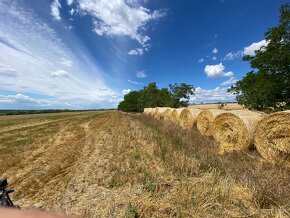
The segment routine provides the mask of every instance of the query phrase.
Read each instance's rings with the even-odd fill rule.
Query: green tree
[[[173,96],[173,107],[181,107],[188,106],[188,101],[189,103],[190,96],[194,95],[195,89],[192,85],[190,85],[183,83],[179,84],[175,83],[174,85],[170,84],[169,86],[172,94]]]
[[[234,93],[237,95],[237,101],[241,104],[249,108],[261,110],[271,107],[276,107],[278,102],[285,102],[287,107],[289,107],[290,91],[290,31],[289,23],[290,19],[290,4],[281,5],[280,12],[280,21],[278,26],[269,29],[265,34],[265,38],[268,43],[268,45],[255,52],[256,56],[250,56],[248,55],[243,57],[243,61],[249,61],[253,70],[246,75],[242,80],[238,81],[235,85],[227,90]]]
[[[185,84],[185,83],[170,85],[170,92],[168,88],[157,89],[158,88],[155,82],[153,82],[144,87],[142,90],[137,91],[133,91],[124,96],[124,101],[120,102],[118,108],[119,110],[131,112],[141,112],[147,107],[173,107],[188,106],[188,99],[191,97],[189,96],[194,94],[194,87],[190,85]]]

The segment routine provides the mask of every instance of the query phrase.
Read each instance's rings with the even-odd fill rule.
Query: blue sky
[[[227,88],[243,77],[250,69],[250,64],[241,60],[244,54],[254,55],[254,51],[268,44],[264,39],[264,32],[269,28],[278,24],[280,6],[288,1],[280,0],[160,0],[111,0],[0,0],[0,109],[36,109],[57,108],[84,109],[116,107],[126,93],[132,90],[137,90],[154,81],[161,87],[166,87],[171,83],[188,82],[196,87],[196,95],[190,98],[192,103],[207,102],[233,101],[236,97],[226,92]]]

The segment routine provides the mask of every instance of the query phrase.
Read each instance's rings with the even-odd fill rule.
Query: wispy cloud
[[[205,59],[203,58],[201,58],[197,60],[199,61],[197,62],[201,63],[205,61]]]
[[[238,81],[235,77],[230,77],[229,79],[225,81],[221,84],[222,86],[234,84]]]
[[[129,83],[137,85],[143,85],[145,84],[135,81],[131,80],[127,80]]]
[[[217,54],[218,53],[218,49],[216,48],[215,47],[212,51],[213,54]]]
[[[242,57],[243,53],[242,51],[238,51],[236,52],[231,52],[227,53],[223,59],[223,60],[228,61],[234,60],[234,59]]]
[[[94,27],[94,32],[101,36],[105,35],[112,36],[127,36],[137,41],[142,47],[134,49],[129,52],[130,55],[143,55],[144,51],[147,51],[149,46],[150,37],[145,34],[146,26],[149,22],[157,20],[166,15],[166,12],[163,10],[154,10],[152,11],[140,5],[142,1],[134,1],[118,0],[110,1],[110,3],[106,0],[74,0],[76,9],[72,8],[70,10],[70,15],[76,14],[76,11],[78,11],[80,15],[89,15],[92,19]],[[55,20],[60,20],[60,10],[61,6],[58,0],[54,0],[51,6],[51,13]],[[67,4],[71,7],[73,7],[73,1],[67,1]]]
[[[147,76],[146,72],[145,71],[145,70],[141,71],[138,71],[136,74],[137,77],[140,78],[146,78]]]
[[[22,93],[35,93],[53,98],[60,101],[65,99],[76,104],[83,104],[82,102],[103,102],[117,101],[111,98],[117,94],[109,87],[103,77],[104,73],[103,71],[83,48],[79,41],[74,40],[74,47],[78,48],[77,54],[69,48],[52,28],[35,14],[31,9],[27,9],[19,5],[19,2],[15,0],[2,0],[0,3],[0,65],[0,89]],[[94,72],[90,75],[86,72]]]

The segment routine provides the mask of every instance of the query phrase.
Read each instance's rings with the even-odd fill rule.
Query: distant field
[[[0,175],[8,177],[11,185],[15,190],[11,198],[22,207],[27,208],[31,207],[54,211],[80,215],[87,217],[269,217],[290,217],[290,170],[282,167],[268,164],[254,151],[250,151],[228,154],[221,156],[213,139],[209,137],[203,137],[195,130],[187,131],[168,123],[138,114],[128,114],[115,111],[108,111],[98,112],[91,112],[9,116],[0,117]]]
[[[201,109],[220,109],[222,108],[220,108],[221,104],[198,104],[196,105],[192,105],[189,107]],[[245,109],[245,108],[237,103],[224,103],[224,107],[223,105],[222,109],[226,110],[240,110]]]

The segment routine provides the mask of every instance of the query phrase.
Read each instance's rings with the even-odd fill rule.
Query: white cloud
[[[144,70],[142,71],[138,71],[136,74],[137,77],[140,78],[146,78],[147,76],[147,75]]]
[[[17,75],[16,70],[13,68],[12,68],[9,66],[4,65],[0,64],[0,78],[3,77],[16,77]]]
[[[63,77],[61,78],[68,77],[69,77],[69,74],[64,70],[58,70],[51,73],[52,78],[53,77],[56,78],[60,78]]]
[[[129,89],[124,89],[122,92],[123,95],[125,95],[131,92],[133,90]]]
[[[250,46],[244,47],[244,49],[243,54],[246,55],[255,56],[255,51],[260,50],[262,46],[263,48],[264,46],[266,47],[269,43],[269,42],[265,40],[260,40],[262,41],[252,43]]]
[[[229,79],[225,81],[221,84],[222,86],[226,85],[235,84],[238,80],[234,78],[236,77],[230,77]]]
[[[137,55],[142,56],[144,54],[144,50],[141,48],[137,48],[132,50],[131,50],[127,53],[130,55]]]
[[[144,85],[144,84],[136,81],[128,80],[127,80],[129,83],[137,85]]]
[[[60,13],[61,5],[59,1],[60,0],[54,0],[51,5],[50,8],[51,6],[51,14],[55,20],[61,20]]]
[[[201,58],[197,61],[200,63],[204,62],[206,60],[203,58]]]
[[[218,53],[218,49],[216,48],[215,47],[212,51],[213,54],[217,54]]]
[[[193,103],[198,103],[202,102],[206,103],[206,102],[210,103],[224,101],[235,101],[235,95],[231,93],[227,92],[227,88],[223,88],[217,87],[214,89],[206,90],[208,89],[202,89],[201,87],[197,87],[195,91],[195,95],[190,98],[190,102]]]
[[[218,57],[214,56],[213,55],[212,60],[216,60],[217,58]]]
[[[24,104],[29,103],[33,103],[36,101],[28,96],[21,94],[17,94],[15,95],[0,95],[0,103],[26,103]]]
[[[217,65],[206,65],[205,69],[204,70],[206,74],[209,78],[226,77],[231,77],[235,74],[231,71],[227,72],[224,71],[225,69],[224,65],[221,63]]]
[[[235,52],[231,52],[227,53],[223,59],[223,60],[227,60],[228,61],[233,60],[237,58],[242,57],[243,53],[242,51],[239,51]]]
[[[33,93],[45,96],[42,98],[52,98],[61,105],[66,101],[75,107],[91,105],[95,106],[117,104],[116,100],[110,98],[117,93],[111,89],[104,80],[104,72],[77,38],[73,35],[69,35],[70,40],[63,41],[54,30],[31,10],[20,6],[18,0],[0,0],[0,48],[1,78],[5,75],[5,79],[0,78],[0,90],[13,91],[19,93]],[[70,49],[69,41],[74,42],[73,47],[77,48],[77,53]]]
[[[138,41],[140,45],[145,46],[149,43],[150,37],[144,34],[144,30],[146,30],[146,24],[151,21],[156,20],[166,15],[165,11],[156,10],[152,11],[138,4],[138,7],[134,4],[129,4],[128,1],[122,0],[116,0],[108,2],[107,0],[77,0],[79,10],[91,16],[93,20],[94,26],[94,31],[99,35],[123,36],[127,36]]]
[[[73,4],[74,0],[67,0],[67,3],[69,6]]]

